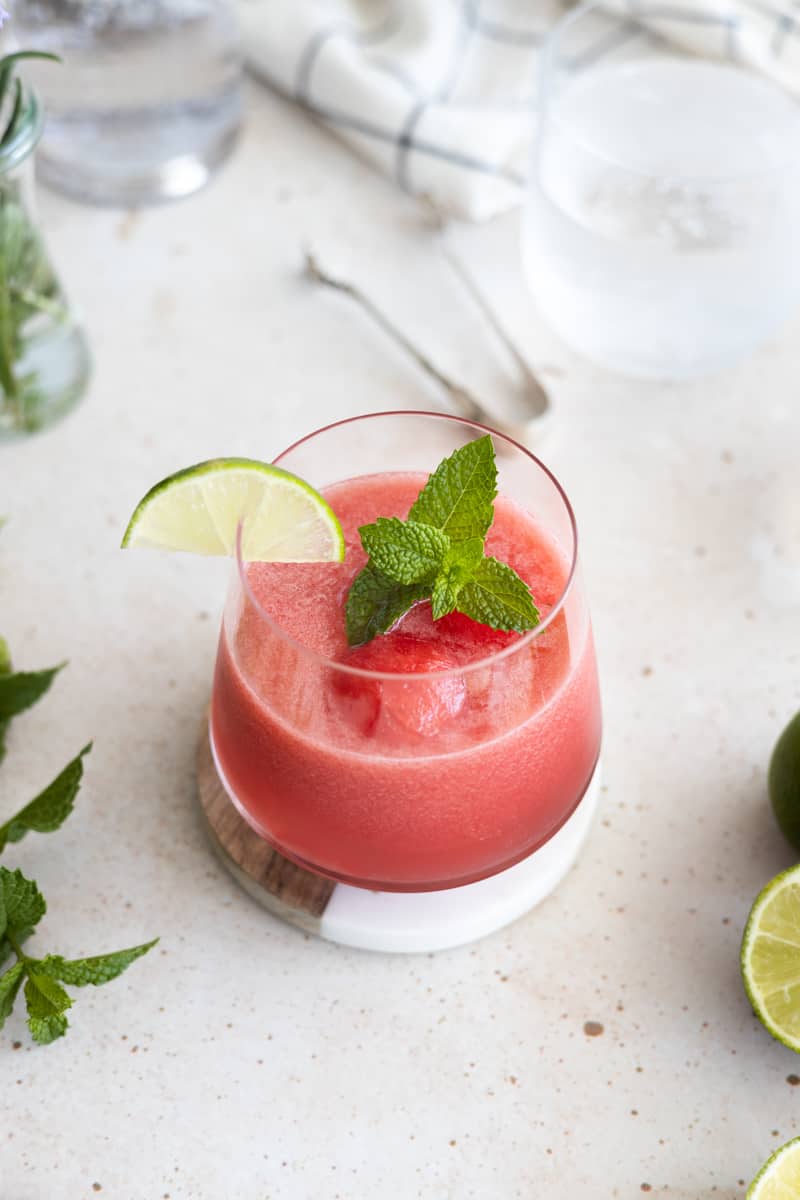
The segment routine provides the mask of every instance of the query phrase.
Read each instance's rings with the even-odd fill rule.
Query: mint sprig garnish
[[[431,598],[433,618],[439,619],[456,609],[462,591],[473,577],[484,556],[484,540],[477,536],[449,546],[442,560],[434,582]]]
[[[492,557],[484,557],[477,566],[471,578],[459,592],[457,609],[474,620],[496,629],[509,629],[519,631],[532,628],[539,622],[539,614],[533,603],[529,587],[511,567]],[[536,614],[531,620],[531,609]]]
[[[393,581],[368,563],[355,578],[349,592],[346,605],[346,624],[348,640],[351,645],[359,645],[392,628],[413,605],[430,594],[430,586],[426,583],[406,585]]]
[[[370,556],[373,565],[384,577],[401,584],[413,584],[434,579],[451,544],[448,536],[438,528],[409,519],[406,523],[397,518],[378,518],[374,524],[364,526],[359,530],[363,547]]]
[[[497,472],[493,442],[488,434],[456,450],[436,468],[410,510],[408,519],[380,518],[358,530],[369,561],[353,582],[346,603],[346,626],[349,645],[359,645],[391,629],[417,601],[430,598],[434,620],[456,610],[495,629],[524,632],[537,626],[540,618],[528,585],[511,567],[485,555],[485,538],[494,518],[494,502],[497,492]]]
[[[484,538],[493,520],[493,502],[497,493],[497,473],[493,443],[490,436],[486,435],[467,444],[442,461],[431,476],[409,512],[409,520],[426,524],[442,530],[455,544],[473,537]]]

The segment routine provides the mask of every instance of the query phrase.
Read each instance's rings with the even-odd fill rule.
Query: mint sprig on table
[[[346,604],[346,628],[349,645],[360,645],[391,629],[416,602],[430,598],[435,621],[456,610],[494,629],[522,632],[535,628],[541,618],[527,584],[511,567],[485,554],[485,539],[494,517],[494,501],[497,494],[497,473],[493,443],[488,434],[461,447],[439,464],[412,506],[407,521],[386,517],[359,528],[362,545],[370,559],[351,585]]]
[[[21,871],[0,866],[0,1030],[11,1012],[23,986],[29,1029],[34,1040],[45,1045],[64,1035],[69,1024],[65,1013],[74,1003],[62,984],[74,986],[99,985],[116,978],[137,958],[146,953],[159,940],[97,956],[72,959],[53,954],[35,958],[22,948],[46,912],[46,902],[34,881],[26,878]],[[30,832],[48,833],[57,830],[71,813],[82,780],[84,756],[92,749],[90,743],[31,801],[0,827],[0,853]],[[13,672],[7,643],[0,637],[0,761],[5,754],[5,737],[11,720],[45,695],[61,667],[35,672]],[[16,959],[12,966],[6,966],[11,955]]]
[[[103,984],[117,977],[137,958],[143,955],[155,945],[158,939],[138,946],[98,956],[69,960],[51,953],[40,959],[26,954],[22,946],[46,912],[46,902],[35,882],[26,878],[20,870],[12,871],[0,866],[0,968],[13,952],[16,962],[0,976],[0,1029],[10,1014],[23,982],[30,1031],[35,1041],[46,1044],[63,1035],[68,1027],[66,1012],[74,1002],[61,983],[79,986]]]

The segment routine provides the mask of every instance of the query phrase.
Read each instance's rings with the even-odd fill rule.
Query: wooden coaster
[[[337,885],[333,882],[299,867],[279,854],[253,830],[240,814],[229,797],[219,777],[211,750],[208,722],[204,717],[197,749],[197,776],[199,797],[212,845],[225,866],[251,895],[266,908],[284,920],[311,933],[319,934],[321,918]]]

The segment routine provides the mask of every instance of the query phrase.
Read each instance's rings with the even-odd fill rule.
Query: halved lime
[[[800,1053],[800,864],[778,875],[759,894],[751,910],[743,935],[740,962],[743,981],[755,1014],[770,1033],[789,1048]]]
[[[795,1138],[782,1146],[770,1157],[750,1185],[746,1194],[746,1200],[800,1200],[800,1138]]]
[[[122,546],[188,551],[200,555],[232,555],[235,549],[238,523],[243,521],[242,554],[247,561],[295,562],[344,561],[345,545],[340,523],[326,500],[305,481],[276,466],[249,459],[227,458],[200,463],[175,473],[152,487],[135,509],[123,538]]]

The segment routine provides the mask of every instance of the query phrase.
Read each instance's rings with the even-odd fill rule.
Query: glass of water
[[[47,183],[82,200],[130,206],[187,195],[202,186],[232,148],[241,119],[241,62],[238,32],[232,0],[18,0],[12,9],[14,34],[19,45],[60,54],[62,65],[26,63],[26,73],[44,99],[48,117],[37,160],[38,175]]]
[[[773,22],[757,7],[714,5],[701,13],[697,7],[631,0],[619,16],[600,0],[580,5],[554,30],[543,56],[541,112],[523,221],[523,257],[526,275],[542,314],[569,345],[604,366],[638,378],[690,378],[731,364],[764,341],[800,301],[800,105],[779,85],[781,21],[777,10]],[[745,62],[746,57],[761,58],[762,72]]]

